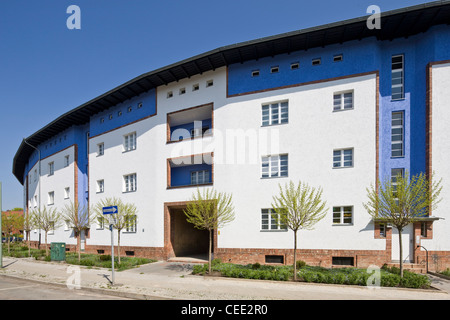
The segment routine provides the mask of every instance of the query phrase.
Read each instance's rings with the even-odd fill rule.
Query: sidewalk
[[[355,286],[315,284],[238,279],[215,277],[207,277],[191,275],[192,264],[180,262],[160,262],[144,265],[138,268],[114,273],[116,286],[110,286],[111,271],[106,269],[97,269],[73,266],[63,263],[37,261],[29,258],[20,259],[5,257],[3,261],[3,267],[0,271],[0,276],[5,275],[64,286],[75,286],[75,270],[79,271],[80,286],[82,290],[102,291],[106,293],[136,299],[219,300],[353,300],[386,300],[397,299],[444,300],[450,300],[450,281],[433,277],[433,284],[437,284],[441,290],[427,290],[388,288],[371,288]]]

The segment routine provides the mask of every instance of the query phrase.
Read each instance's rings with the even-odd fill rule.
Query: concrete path
[[[441,290],[428,290],[385,288],[372,288],[356,286],[314,284],[257,280],[236,279],[217,277],[207,277],[191,275],[192,264],[180,262],[158,262],[141,266],[134,269],[119,272],[115,272],[115,286],[111,286],[111,271],[106,269],[71,266],[64,263],[38,261],[30,259],[3,258],[3,264],[4,268],[0,270],[0,275],[10,276],[56,284],[74,289],[95,290],[130,298],[141,299],[211,300],[394,300],[404,299],[413,300],[450,300],[450,282],[433,276],[433,284]]]

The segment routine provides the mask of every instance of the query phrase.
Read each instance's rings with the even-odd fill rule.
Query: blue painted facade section
[[[212,166],[207,164],[197,164],[195,165],[183,166],[171,168],[171,187],[182,186],[187,186],[191,185],[191,172],[205,170],[209,170],[209,182],[213,181],[211,175],[212,171]]]
[[[152,89],[147,92],[121,103],[91,117],[90,124],[90,136],[93,137],[125,125],[156,114],[156,90]]]
[[[396,39],[392,41],[381,41],[371,38],[302,51],[236,64],[230,65],[228,69],[228,96],[240,95],[289,86],[375,71],[379,71],[379,179],[390,178],[392,168],[403,168],[412,175],[418,174],[426,171],[426,69],[428,63],[450,59],[450,31],[448,26],[435,26],[427,32],[405,39]],[[404,141],[404,157],[391,158],[391,120],[393,111],[403,111],[405,116]],[[404,86],[405,98],[398,101],[391,101],[391,61],[392,55],[404,54]],[[343,54],[343,61],[333,62],[333,56]],[[321,59],[321,65],[312,65],[312,59]],[[290,66],[294,62],[299,62],[299,68],[292,70]],[[270,72],[273,66],[279,66],[279,73]],[[252,77],[253,70],[259,70],[259,76]]]
[[[176,126],[171,126],[170,131],[171,129],[171,140],[183,140],[181,139],[186,138],[190,137],[190,133],[192,129],[196,128],[194,122],[189,122],[191,123],[188,123]],[[211,129],[212,123],[212,119],[206,119],[201,121],[201,125],[198,126],[199,130],[205,127],[208,127],[208,129]],[[179,136],[177,137],[172,137],[173,133],[177,130],[179,130],[175,133]]]

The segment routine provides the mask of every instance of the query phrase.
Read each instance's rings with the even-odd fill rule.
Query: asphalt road
[[[63,287],[30,281],[5,277],[0,277],[0,300],[128,300],[117,296],[104,295],[97,293],[80,290],[70,289]]]

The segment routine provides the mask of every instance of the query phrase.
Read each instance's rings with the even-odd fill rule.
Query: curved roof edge
[[[86,124],[91,116],[140,94],[163,85],[222,67],[251,60],[323,46],[371,37],[375,37],[379,40],[391,40],[402,37],[408,37],[426,31],[434,25],[450,23],[450,0],[441,0],[381,13],[381,29],[368,29],[366,22],[369,15],[319,26],[262,38],[221,47],[143,74],[97,97],[62,115],[24,140],[19,147],[14,158],[12,172],[22,185],[25,167],[29,157],[34,150],[29,144],[36,146],[58,133],[74,125]]]

